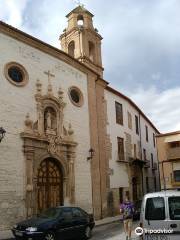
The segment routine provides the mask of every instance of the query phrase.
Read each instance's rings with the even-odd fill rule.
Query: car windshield
[[[53,219],[59,217],[60,213],[61,213],[61,209],[59,208],[52,208],[48,209],[44,211],[40,214],[39,213],[39,217],[45,218],[49,218]]]

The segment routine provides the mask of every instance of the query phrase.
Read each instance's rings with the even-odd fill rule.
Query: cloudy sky
[[[82,2],[88,10],[94,14],[94,25],[103,37],[103,62],[105,69],[104,78],[114,87],[133,99],[153,122],[161,132],[180,130],[180,14],[180,0],[104,0],[83,0]],[[0,19],[50,44],[60,48],[58,38],[67,24],[65,15],[77,6],[74,0],[0,0]]]

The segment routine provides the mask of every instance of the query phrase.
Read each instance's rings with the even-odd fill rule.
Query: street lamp
[[[91,160],[93,158],[95,151],[93,148],[90,148],[89,151],[89,157],[87,157],[87,160]]]
[[[5,129],[4,130],[1,126],[0,129],[0,143],[4,137],[6,132]]]

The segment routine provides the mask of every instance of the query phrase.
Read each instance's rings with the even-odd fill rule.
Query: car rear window
[[[180,197],[169,197],[168,201],[169,203],[169,209],[170,219],[173,220],[180,220]]]
[[[146,202],[145,215],[145,219],[148,220],[165,220],[165,205],[164,198],[160,197],[157,197],[153,198],[148,198]]]

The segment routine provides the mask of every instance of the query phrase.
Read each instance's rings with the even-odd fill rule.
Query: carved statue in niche
[[[57,121],[56,112],[52,107],[48,107],[45,109],[44,116],[44,128],[46,133],[57,133]]]

